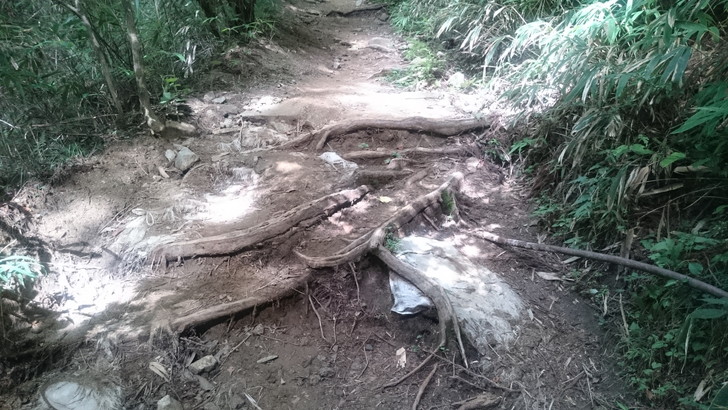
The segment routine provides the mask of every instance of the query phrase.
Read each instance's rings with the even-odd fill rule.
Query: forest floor
[[[12,201],[27,212],[14,212],[15,224],[49,245],[49,271],[25,297],[31,298],[12,332],[7,334],[0,371],[0,408],[48,408],[40,396],[46,387],[59,380],[71,380],[117,391],[124,409],[152,409],[167,394],[191,409],[409,409],[435,363],[439,364],[422,392],[419,409],[465,408],[554,409],[614,408],[618,402],[629,402],[626,385],[615,373],[613,351],[598,324],[602,312],[582,298],[560,279],[570,268],[556,256],[502,249],[473,235],[474,226],[508,237],[535,241],[538,235],[528,209],[528,193],[513,179],[510,170],[492,163],[482,150],[485,141],[508,140],[496,114],[489,111],[494,97],[446,85],[421,90],[405,91],[386,83],[387,72],[407,66],[401,55],[408,44],[391,31],[384,11],[365,4],[356,9],[353,1],[294,0],[284,4],[277,35],[227,51],[220,66],[202,80],[209,91],[187,99],[198,136],[162,139],[144,135],[113,141],[105,152],[68,167],[53,184],[26,184]],[[334,268],[309,269],[293,251],[309,256],[327,256],[384,222],[412,200],[436,189],[457,171],[463,175],[457,199],[462,224],[442,214],[417,217],[394,234],[411,234],[448,241],[475,263],[496,273],[524,302],[520,320],[513,324],[513,340],[480,352],[467,345],[470,370],[463,370],[457,348],[440,349],[432,362],[394,387],[383,386],[416,368],[438,345],[438,323],[428,316],[401,317],[391,311],[388,268],[373,256]],[[370,186],[367,195],[331,213],[226,255],[163,260],[171,244],[243,232],[321,197],[362,185]],[[281,148],[284,143],[322,129],[328,124],[363,119],[394,120],[415,117],[449,120],[487,113],[490,127],[445,138],[415,129],[380,129],[369,127],[330,137],[319,151],[314,141]],[[184,319],[220,306],[232,306],[247,298],[274,301],[240,312],[177,328]],[[385,154],[374,158],[356,159],[357,171],[319,159],[323,150],[345,155],[359,150]],[[179,151],[184,145],[201,159],[184,173],[174,168],[165,156],[167,150]],[[207,354],[218,359],[215,367],[194,375],[188,365]],[[468,407],[467,398],[479,398],[481,407]]]

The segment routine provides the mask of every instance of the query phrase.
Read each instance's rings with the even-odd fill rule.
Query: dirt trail
[[[105,378],[121,387],[123,409],[155,408],[157,400],[168,394],[193,409],[253,408],[253,398],[262,409],[409,409],[430,366],[390,389],[381,386],[415,368],[437,344],[438,327],[429,316],[404,319],[390,312],[391,302],[386,267],[372,258],[334,269],[310,270],[292,251],[311,256],[327,256],[383,222],[411,200],[433,190],[456,171],[465,174],[457,205],[468,226],[485,228],[509,237],[534,238],[523,194],[503,169],[489,162],[473,143],[478,137],[498,138],[498,132],[489,130],[445,138],[415,131],[366,129],[330,138],[324,150],[343,154],[354,151],[397,152],[412,148],[470,147],[464,155],[408,156],[357,160],[358,172],[322,161],[312,145],[279,150],[274,147],[334,122],[359,118],[398,119],[414,116],[445,119],[470,118],[484,106],[483,97],[441,87],[415,92],[395,89],[382,80],[388,70],[406,65],[400,54],[406,43],[391,33],[384,10],[355,11],[354,1],[306,1],[283,3],[282,28],[273,40],[264,39],[228,52],[222,69],[209,75],[212,91],[189,100],[200,136],[169,141],[143,137],[115,143],[108,151],[77,166],[56,186],[28,185],[14,200],[34,213],[33,231],[53,246],[53,272],[37,286],[42,307],[62,313],[36,322],[33,337],[17,351],[34,345],[65,346],[64,350],[42,349],[2,361],[2,386],[14,388],[0,398],[5,408],[42,408],[37,396],[43,385],[71,374],[82,381]],[[558,258],[508,252],[470,236],[462,226],[437,216],[417,219],[399,232],[445,240],[507,282],[525,302],[524,319],[514,330],[514,342],[481,355],[469,348],[473,372],[458,371],[456,349],[438,352],[440,366],[422,395],[420,408],[444,408],[478,395],[495,408],[610,408],[623,389],[601,347],[593,309],[556,281],[544,281],[535,271],[565,272]],[[182,260],[151,267],[148,262],[169,244],[249,229],[311,200],[366,184],[374,191],[349,207],[235,254]],[[195,328],[178,340],[174,335],[175,320],[211,307],[255,297],[261,299],[286,291],[294,296]],[[179,151],[184,145],[201,159],[183,174],[165,159],[165,150]],[[220,363],[208,374],[193,375],[186,366],[205,355],[214,355]],[[401,176],[379,178],[365,172],[386,170],[385,161],[403,163]],[[406,350],[407,360],[402,369],[396,363],[400,347]],[[314,274],[311,283],[303,287],[302,279]],[[41,376],[32,377],[35,369],[47,368]],[[12,378],[28,379],[18,386]]]

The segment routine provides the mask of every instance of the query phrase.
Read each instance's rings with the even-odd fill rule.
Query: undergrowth
[[[728,150],[728,47],[725,38],[728,25],[728,0],[681,0],[670,2],[651,0],[603,1],[457,0],[390,0],[393,26],[412,36],[461,51],[461,61],[476,69],[494,91],[505,89],[502,97],[513,109],[512,125],[527,130],[525,138],[514,142],[506,157],[520,159],[524,172],[530,179],[543,229],[569,246],[588,249],[605,249],[678,271],[728,290]],[[575,273],[591,297],[611,313],[606,322],[619,331],[622,370],[647,404],[658,407],[707,408],[712,401],[726,406],[728,372],[728,302],[709,297],[682,284],[634,272],[596,274],[594,269]],[[487,145],[490,155],[499,152]]]
[[[57,167],[75,158],[89,155],[102,149],[106,141],[128,134],[127,129],[141,124],[138,106],[128,38],[125,28],[121,2],[63,1],[44,2],[21,0],[0,3],[0,145],[0,199],[7,199],[9,193],[30,179],[48,179]],[[146,82],[161,115],[179,116],[184,114],[177,109],[200,77],[229,46],[258,37],[274,35],[279,7],[277,0],[255,1],[257,20],[236,26],[230,16],[230,8],[218,1],[219,11],[215,17],[205,17],[198,1],[162,0],[134,2],[138,30],[143,47]],[[91,45],[91,32],[99,42],[98,52]],[[102,60],[109,66],[109,79],[104,78]],[[111,93],[108,79],[116,87],[118,98]],[[84,25],[81,15],[90,23]]]

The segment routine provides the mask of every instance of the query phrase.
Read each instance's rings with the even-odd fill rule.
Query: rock
[[[321,367],[318,373],[321,378],[330,378],[334,376],[335,372],[332,368],[328,367]]]
[[[473,172],[477,170],[478,169],[480,165],[480,160],[475,157],[471,157],[466,160],[465,164],[469,171]]]
[[[157,403],[157,410],[185,410],[180,402],[168,395],[167,395],[160,399]]]
[[[383,11],[377,14],[377,19],[378,19],[383,22],[385,22],[389,19],[389,15],[385,12]]]
[[[370,344],[365,344],[365,346],[364,347],[366,351],[371,351],[373,350],[373,346]]]
[[[218,363],[217,359],[211,355],[207,355],[196,361],[192,363],[188,366],[189,369],[192,373],[197,374],[208,372],[215,368]]]
[[[203,99],[204,102],[209,103],[213,101],[214,98],[215,100],[215,96],[214,92],[208,92],[204,94]]]
[[[47,386],[42,393],[46,403],[53,409],[62,410],[109,410],[121,408],[121,388],[112,383],[109,383],[104,380],[92,379],[83,379],[80,378],[72,380],[66,380],[53,383]]]
[[[246,401],[242,396],[235,394],[229,398],[228,405],[230,409],[240,409],[244,407],[246,403]]]
[[[217,104],[222,104],[226,102],[227,100],[225,96],[221,96],[216,98],[215,98],[211,100],[212,103]]]
[[[167,149],[164,154],[166,159],[170,162],[174,161],[177,155],[175,151],[170,149]]]
[[[174,163],[175,167],[181,171],[184,172],[188,170],[199,160],[199,156],[186,147],[182,147],[177,154]]]
[[[385,52],[393,52],[395,51],[392,47],[391,41],[379,37],[375,37],[368,41],[367,47],[377,50]]]
[[[447,81],[447,84],[452,87],[457,88],[462,88],[465,83],[466,79],[464,74],[460,72],[456,72],[449,77]]]
[[[264,334],[264,328],[262,324],[257,324],[251,331],[251,333],[254,335],[259,336]]]
[[[269,355],[258,360],[257,362],[258,364],[262,364],[270,362],[278,358],[278,356],[276,355]]]
[[[201,376],[196,376],[196,377],[201,389],[205,391],[210,391],[214,390],[214,386],[210,381],[205,378]]]
[[[313,374],[308,380],[310,385],[313,386],[317,385],[321,380],[321,377],[318,375]]]
[[[325,152],[318,157],[335,168],[352,169],[357,169],[358,165],[354,162],[348,161],[340,157],[337,153],[333,152]]]

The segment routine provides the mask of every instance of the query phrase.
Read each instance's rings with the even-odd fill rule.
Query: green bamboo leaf
[[[700,308],[691,313],[690,317],[694,319],[716,319],[725,316],[728,312],[724,309],[704,308]]]
[[[673,152],[668,156],[661,161],[660,161],[659,165],[663,168],[667,168],[669,166],[673,163],[677,161],[685,158],[686,156],[684,153],[680,152]]]

